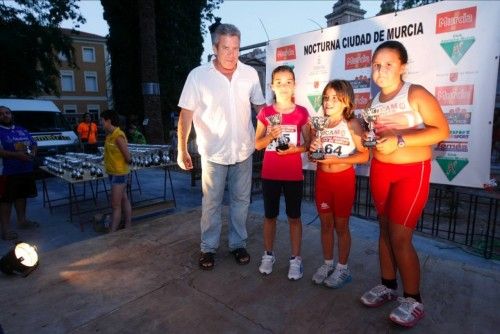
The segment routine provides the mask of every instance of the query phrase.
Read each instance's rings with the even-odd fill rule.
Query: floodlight
[[[28,276],[29,274],[37,268],[39,264],[38,257],[35,247],[23,242],[19,242],[9,252],[0,259],[0,270],[4,273],[9,275],[14,274],[18,274],[24,277]]]

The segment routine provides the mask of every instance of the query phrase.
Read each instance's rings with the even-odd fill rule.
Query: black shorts
[[[24,198],[31,198],[37,196],[37,191],[34,173],[30,172],[28,173],[19,174],[13,175],[9,175],[5,176],[5,190],[3,194],[0,199],[0,201],[5,203],[12,202],[17,199]]]
[[[303,181],[294,181],[270,180],[262,179],[262,189],[264,202],[265,216],[266,218],[271,219],[275,218],[279,215],[280,198],[282,190],[284,195],[286,208],[286,213],[288,217],[293,219],[301,217],[301,205],[303,190]]]

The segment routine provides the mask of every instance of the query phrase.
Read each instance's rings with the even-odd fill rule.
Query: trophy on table
[[[366,136],[366,139],[363,140],[363,146],[370,148],[376,146],[377,143],[376,136],[374,129],[374,124],[377,118],[379,113],[378,109],[374,108],[367,108],[362,111],[362,113],[363,119],[367,122],[368,126],[368,132]]]
[[[322,116],[312,116],[311,118],[313,127],[316,131],[316,136],[320,139],[320,143],[321,141],[321,133],[325,128],[328,122],[328,117]],[[311,159],[316,160],[323,160],[325,157],[325,153],[321,143],[321,145],[321,146],[313,152],[311,154]]]
[[[286,138],[282,135],[280,135],[276,140],[276,149],[282,151],[287,150],[289,147],[287,138]],[[280,125],[281,125],[282,116],[281,113],[277,113],[267,117],[268,122],[273,126]]]

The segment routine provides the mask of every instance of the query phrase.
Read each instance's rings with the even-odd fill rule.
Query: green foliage
[[[59,76],[58,66],[60,62],[57,53],[63,53],[71,64],[72,62],[73,50],[70,37],[63,34],[59,27],[60,23],[64,20],[72,20],[76,28],[79,23],[84,23],[85,19],[78,12],[77,0],[17,0],[9,2],[0,2],[0,44],[2,48],[0,59],[0,96],[10,96],[25,97],[34,96],[44,93],[50,95],[59,95],[57,83]]]

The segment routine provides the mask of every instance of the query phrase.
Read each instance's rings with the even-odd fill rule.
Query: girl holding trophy
[[[272,80],[271,87],[275,96],[274,104],[262,108],[257,117],[256,140],[255,146],[257,150],[265,149],[261,175],[265,214],[264,223],[264,245],[265,251],[259,269],[262,274],[271,274],[275,260],[275,255],[272,250],[276,231],[276,220],[279,213],[279,207],[281,192],[284,194],[289,225],[292,252],[289,262],[288,279],[297,280],[303,277],[303,269],[301,257],[302,224],[300,220],[303,180],[301,153],[307,151],[309,139],[308,111],[303,107],[295,104],[293,99],[295,84],[295,77],[292,68],[288,66],[278,66],[272,73]]]
[[[392,311],[389,317],[394,323],[411,328],[425,315],[420,293],[420,268],[418,256],[412,244],[412,235],[426,203],[429,191],[430,173],[432,154],[431,146],[447,138],[449,133],[449,128],[440,106],[434,96],[421,86],[408,83],[402,80],[408,60],[408,55],[404,46],[398,41],[387,41],[378,46],[372,57],[372,80],[380,88],[380,92],[372,99],[371,108],[377,110],[375,125],[377,140],[373,152],[370,173],[370,187],[380,222],[379,253],[381,276],[381,283],[364,294],[361,298],[362,303],[370,307],[378,306],[397,298],[397,286],[396,275],[398,269],[402,280],[404,297],[399,299],[400,305]]]
[[[317,166],[315,192],[316,204],[321,224],[321,238],[324,260],[324,264],[317,270],[312,279],[317,284],[323,284],[332,288],[338,288],[351,281],[351,274],[347,263],[351,244],[351,238],[349,228],[349,220],[355,196],[355,173],[353,164],[368,162],[369,152],[362,144],[363,129],[354,115],[354,92],[349,82],[344,80],[332,80],[325,86],[322,96],[322,105],[325,117],[319,116],[319,121],[313,117],[313,123],[324,123],[325,127],[312,143],[310,149],[312,158],[316,157]],[[334,267],[334,230],[338,239],[338,263]],[[324,159],[318,159],[314,154],[319,148],[324,154]]]

